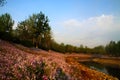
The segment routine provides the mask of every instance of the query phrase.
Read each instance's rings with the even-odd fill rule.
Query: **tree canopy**
[[[12,34],[12,28],[14,24],[14,20],[13,22],[11,15],[10,17],[10,14],[6,13],[4,15],[3,13],[0,17],[0,37],[7,38],[5,37],[9,37],[9,39]]]
[[[107,43],[105,50],[106,48],[106,52],[112,55],[116,56],[120,56],[120,41],[116,42],[115,41],[111,41],[108,45]]]
[[[12,25],[13,27],[14,22],[11,17],[10,14],[6,13],[0,16],[0,31],[3,32],[10,32],[12,29]]]
[[[34,44],[36,47],[36,48],[41,46],[47,48],[49,47],[51,38],[51,29],[49,23],[48,17],[46,16],[41,12],[37,14],[33,14],[32,16],[28,16],[30,17],[24,21],[23,21],[18,24],[17,31],[19,32],[18,35],[19,36],[21,40],[28,40],[33,42],[33,46]]]

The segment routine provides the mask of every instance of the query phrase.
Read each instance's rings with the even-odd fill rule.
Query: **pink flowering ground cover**
[[[52,54],[48,54],[50,53],[42,50],[43,51],[41,51],[33,49],[30,49],[22,46],[22,50],[20,46],[19,48],[15,46],[16,45],[12,43],[12,44],[8,42],[1,40],[0,41],[0,80],[15,80],[13,79],[18,80],[40,80],[59,79],[64,80],[68,79],[68,76],[63,72],[61,68],[57,68],[58,67],[60,67],[60,65],[56,65],[57,63],[58,62],[63,63],[59,60],[61,57],[57,57],[59,58],[59,59],[58,59],[53,61],[53,55],[56,57],[58,56],[56,54],[51,55]],[[62,74],[62,76],[58,75],[61,74]],[[55,70],[57,69],[57,71]]]
[[[77,55],[75,56],[67,54],[62,54],[57,52],[51,51],[45,51],[40,49],[32,48],[28,48],[21,45],[16,44],[1,40],[0,41],[0,80],[92,80],[90,79],[95,80],[119,80],[115,78],[107,75],[90,69],[81,65],[74,60],[72,59],[77,56],[81,57],[80,56],[82,55]],[[83,54],[82,56],[84,56]],[[88,55],[87,57],[89,57]]]
[[[2,79],[3,80],[19,79],[24,80],[22,79],[26,79],[31,80],[29,79],[37,80],[39,77],[39,79],[41,78],[42,79],[44,72],[43,74],[44,68],[44,63],[40,57],[39,60],[34,59],[36,58],[36,55],[33,55],[21,50],[17,49],[16,47],[9,43],[5,41],[2,41],[1,39],[0,44],[0,80]]]

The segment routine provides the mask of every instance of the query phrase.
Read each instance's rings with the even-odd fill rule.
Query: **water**
[[[91,61],[86,61],[84,62],[79,62],[82,63],[84,65],[89,67],[90,68],[94,69],[98,71],[100,71],[107,74],[111,75],[118,78],[119,80],[120,78],[120,67],[119,67],[112,65],[102,64]]]

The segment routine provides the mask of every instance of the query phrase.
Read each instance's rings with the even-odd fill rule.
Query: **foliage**
[[[12,68],[12,73],[10,73],[11,75],[11,79],[17,79],[30,80],[45,80],[43,79],[48,80],[48,78],[45,74],[45,68],[44,70],[45,66],[45,63],[42,61],[39,62],[35,61],[33,62],[30,63],[32,64],[27,64],[23,65],[26,66],[22,68],[20,65],[17,65],[13,70]]]
[[[63,72],[61,68],[58,67],[56,70],[55,76],[55,80],[69,80],[68,76]]]
[[[41,12],[37,14],[34,14],[24,21],[20,22],[18,25],[17,29],[16,30],[18,31],[18,35],[20,38],[20,40],[27,40],[33,42],[33,45],[35,45],[37,49],[39,47],[45,48],[49,48],[50,47],[51,35],[51,29],[49,25],[49,21],[47,16],[46,16]]]
[[[10,14],[6,13],[4,15],[3,13],[0,17],[0,32],[11,32],[12,31],[12,27],[14,23],[14,22],[11,17]]]
[[[120,41],[116,42],[115,41],[111,41],[107,46],[106,44],[106,48],[105,48],[107,53],[108,53],[114,56],[120,56]]]
[[[100,54],[104,55],[104,54],[116,56],[120,56],[120,41],[117,42],[113,41],[112,41],[104,47],[105,46],[99,45],[101,46],[97,46],[93,48],[88,48],[86,45],[85,47],[82,45],[80,45],[80,47],[73,46],[68,44],[65,45],[64,43],[59,44],[53,40],[51,46],[52,46],[51,49],[59,52],[66,53],[74,53],[72,52],[79,53],[87,53],[96,54]]]
[[[93,53],[98,54],[105,54],[106,52],[104,46],[100,45],[101,46],[97,46],[93,48]]]
[[[3,13],[0,17],[0,38],[11,40],[12,34],[12,27],[14,23],[14,22],[11,17],[10,14],[6,13],[4,15]]]

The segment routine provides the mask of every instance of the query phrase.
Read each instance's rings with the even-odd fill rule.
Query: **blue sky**
[[[15,22],[14,29],[17,24],[17,22],[19,22],[26,19],[31,15],[34,13],[38,13],[41,11],[48,17],[50,21],[50,25],[52,29],[53,37],[56,41],[60,43],[62,42],[66,44],[70,44],[78,46],[81,44],[85,45],[89,47],[93,47],[99,45],[106,45],[109,41],[113,40],[116,41],[120,40],[120,0],[34,0],[36,1],[30,0],[7,0],[7,4],[6,4],[2,7],[0,7],[0,14],[9,13],[10,13]]]

